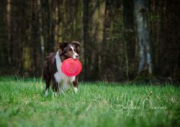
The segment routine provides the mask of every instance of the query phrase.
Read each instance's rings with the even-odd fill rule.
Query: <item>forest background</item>
[[[6,76],[8,75],[30,77],[41,77],[43,64],[45,57],[51,52],[57,51],[58,44],[67,41],[71,41],[75,40],[81,42],[81,48],[80,59],[83,65],[83,70],[79,77],[83,81],[114,81],[112,82],[127,81],[137,79],[154,80],[158,81],[163,80],[172,82],[180,80],[180,43],[178,38],[180,37],[180,0],[0,0],[0,75]]]

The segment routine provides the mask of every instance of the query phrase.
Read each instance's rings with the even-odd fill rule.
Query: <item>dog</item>
[[[55,97],[56,93],[60,93],[64,94],[64,91],[68,89],[70,85],[71,85],[75,93],[79,92],[78,91],[78,76],[69,77],[63,74],[61,67],[63,61],[69,58],[78,59],[79,59],[80,43],[76,41],[73,41],[69,43],[68,42],[64,42],[59,44],[58,51],[55,53],[50,53],[46,58],[44,63],[43,72],[43,80],[45,81],[46,85],[45,92],[45,96],[47,96],[48,95],[50,86],[52,85],[53,94]]]

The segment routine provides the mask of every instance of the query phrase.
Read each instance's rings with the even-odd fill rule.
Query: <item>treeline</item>
[[[45,57],[48,53],[56,51],[58,43],[75,40],[81,42],[81,60],[83,64],[83,71],[80,76],[82,80],[122,81],[135,79],[141,72],[146,71],[152,77],[161,77],[173,80],[179,80],[180,76],[180,45],[179,41],[180,33],[180,1],[178,0],[0,0],[0,75],[7,75],[36,76],[41,76],[43,63]],[[147,52],[150,52],[151,60],[151,64],[148,63],[148,56]],[[142,41],[140,38],[145,35],[147,37]],[[142,58],[142,54],[146,54],[146,56]],[[145,30],[147,34],[143,34]],[[141,46],[145,47],[145,51],[142,47]],[[140,64],[144,62],[141,67]],[[144,25],[141,24],[145,21]]]

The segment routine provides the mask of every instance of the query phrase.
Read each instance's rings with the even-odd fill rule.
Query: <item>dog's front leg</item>
[[[58,84],[55,80],[54,78],[52,81],[53,96],[56,96],[58,91]]]
[[[78,91],[78,78],[76,76],[75,81],[72,82],[72,86],[75,93],[79,92]]]
[[[78,92],[78,88],[77,87],[73,87],[74,92],[77,93]]]
[[[62,81],[58,84],[59,86],[59,94],[61,95],[65,95],[63,87],[63,81]]]

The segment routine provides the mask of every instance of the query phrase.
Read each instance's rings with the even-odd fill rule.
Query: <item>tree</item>
[[[9,44],[9,38],[7,38],[11,36],[8,36],[7,31],[9,31],[9,29],[7,28],[9,24],[7,24],[7,19],[11,18],[10,17],[10,6],[9,8],[10,4],[9,6],[10,3],[6,3],[9,1],[5,0],[1,0],[0,3],[0,12],[7,12],[5,13],[1,13],[0,16],[0,20],[1,18],[0,23],[0,74],[4,72],[6,72],[6,68],[4,67],[7,67],[9,64],[9,60],[10,60],[8,56],[9,53],[8,52],[9,50],[7,48]]]
[[[101,1],[96,2],[98,1],[92,1],[92,8],[91,12],[92,10],[91,24],[92,22],[91,26],[92,30],[91,28],[91,43],[92,43],[95,50],[92,52],[91,61],[92,61],[91,65],[93,65],[93,69],[92,72],[94,73],[92,73],[94,77],[91,77],[95,79],[95,80],[99,78],[100,78],[101,64],[101,60],[102,54],[101,56],[103,38],[104,38],[103,36],[104,24],[105,10],[106,0],[99,0]]]
[[[43,28],[42,15],[42,9],[41,4],[42,6],[41,1],[42,0],[38,0],[38,12],[39,26],[39,30],[40,42],[41,56],[41,65],[43,68],[44,56],[45,58],[44,53],[44,41]]]
[[[87,43],[88,37],[89,21],[88,23],[89,19],[88,21],[89,11],[89,7],[88,9],[89,5],[89,0],[83,0],[83,32],[82,30],[83,36],[83,48],[82,46],[83,50],[82,51],[84,55],[83,54],[84,69],[87,70],[87,65],[88,67],[87,63],[88,65],[87,60],[87,54],[88,54],[87,50],[84,50],[88,48],[87,44],[88,42]],[[87,72],[88,71],[84,72],[84,78],[87,79]]]
[[[147,6],[145,2],[145,0],[134,0],[134,13],[136,33],[137,34],[138,46],[139,60],[138,75],[140,75],[144,72],[149,73],[147,74],[152,74],[153,72],[152,54],[151,49],[152,48],[151,45],[149,34],[148,26],[148,22],[147,11],[148,11]]]
[[[9,45],[8,54],[8,62],[11,63],[11,53],[10,52],[12,47],[11,46],[11,0],[7,0],[7,15],[6,13],[7,18],[7,22],[8,34],[8,47]]]
[[[133,4],[133,0],[123,0],[123,23],[124,27],[123,28],[124,48],[125,64],[126,74],[126,78],[127,80],[132,79],[132,77],[133,73],[131,72],[136,72],[136,68],[133,67],[137,64],[137,62],[136,58],[137,60],[136,46],[134,30],[134,18],[133,11],[134,9]]]
[[[54,47],[55,45],[54,50],[56,50],[57,49],[59,41],[59,35],[58,37],[59,33],[59,1],[54,1],[52,2],[54,9],[54,14],[53,12],[54,22],[54,43],[55,41]]]

